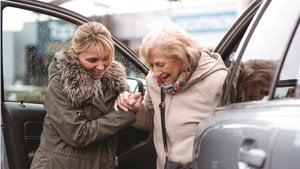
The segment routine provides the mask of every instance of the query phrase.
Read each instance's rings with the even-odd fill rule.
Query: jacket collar
[[[100,90],[108,92],[106,90],[112,91],[109,93],[119,94],[119,93],[129,89],[129,87],[126,81],[126,74],[124,66],[120,63],[115,60],[101,79],[101,88],[93,78],[91,74],[87,71],[84,68],[78,60],[73,57],[71,53],[63,51],[56,53],[50,66],[49,67],[49,82],[55,75],[60,75],[60,80],[63,86],[63,90],[67,95],[70,100],[75,107],[80,107],[82,103],[93,96],[100,97],[101,93]],[[106,95],[109,96],[110,94]]]

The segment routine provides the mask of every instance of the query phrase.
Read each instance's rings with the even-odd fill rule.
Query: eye
[[[92,59],[88,59],[88,62],[93,63],[94,63],[98,60],[94,58],[90,58]]]
[[[161,62],[154,64],[159,67],[162,67],[166,64],[164,63]]]
[[[160,67],[161,68],[165,66],[167,64],[163,62],[157,62],[153,64],[149,64],[149,66],[151,69],[155,67]]]
[[[106,56],[101,60],[105,61],[108,61],[110,58],[110,56],[106,55],[108,56]]]

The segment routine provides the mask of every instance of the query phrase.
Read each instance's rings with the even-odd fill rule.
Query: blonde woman
[[[117,112],[113,110],[114,102],[118,95],[128,89],[126,78],[125,68],[119,63],[114,60],[114,43],[109,32],[103,24],[93,22],[83,24],[79,27],[74,36],[72,45],[71,52],[60,52],[56,54],[49,68],[49,83],[46,96],[45,103],[46,116],[44,121],[40,144],[35,154],[31,167],[31,169],[81,169],[85,168],[90,169],[114,169],[117,143],[117,135],[120,130],[130,125],[135,119],[134,112]]]

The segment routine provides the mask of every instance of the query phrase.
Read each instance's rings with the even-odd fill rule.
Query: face
[[[251,85],[245,90],[245,101],[262,100],[264,97],[269,95],[269,88],[270,88],[269,86],[261,85],[260,85],[256,83],[255,83]]]
[[[97,50],[96,46],[90,46],[85,52],[78,54],[74,54],[76,58],[80,61],[84,68],[92,74],[95,80],[99,80],[104,74],[112,62],[112,57],[109,56],[110,53],[107,50],[101,53],[98,53],[98,48]]]
[[[175,58],[170,58],[164,55],[162,51],[162,49],[155,47],[151,49],[149,53],[148,64],[150,65],[150,69],[153,71],[155,76],[161,78],[163,83],[166,85],[170,84],[176,81],[179,74],[182,69],[182,64],[180,60]]]

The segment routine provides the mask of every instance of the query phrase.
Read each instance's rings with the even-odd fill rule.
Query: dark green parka
[[[126,78],[125,68],[119,63],[115,61],[99,82],[95,81],[91,75],[82,67],[82,65],[67,52],[58,52],[55,56],[49,68],[49,83],[45,100],[45,105],[46,115],[44,121],[40,144],[35,154],[31,167],[31,169],[114,169],[117,144],[117,133],[122,129],[126,128],[135,120],[135,116],[133,112],[117,112],[113,110],[114,102],[120,92],[128,89],[128,85],[125,78]]]

